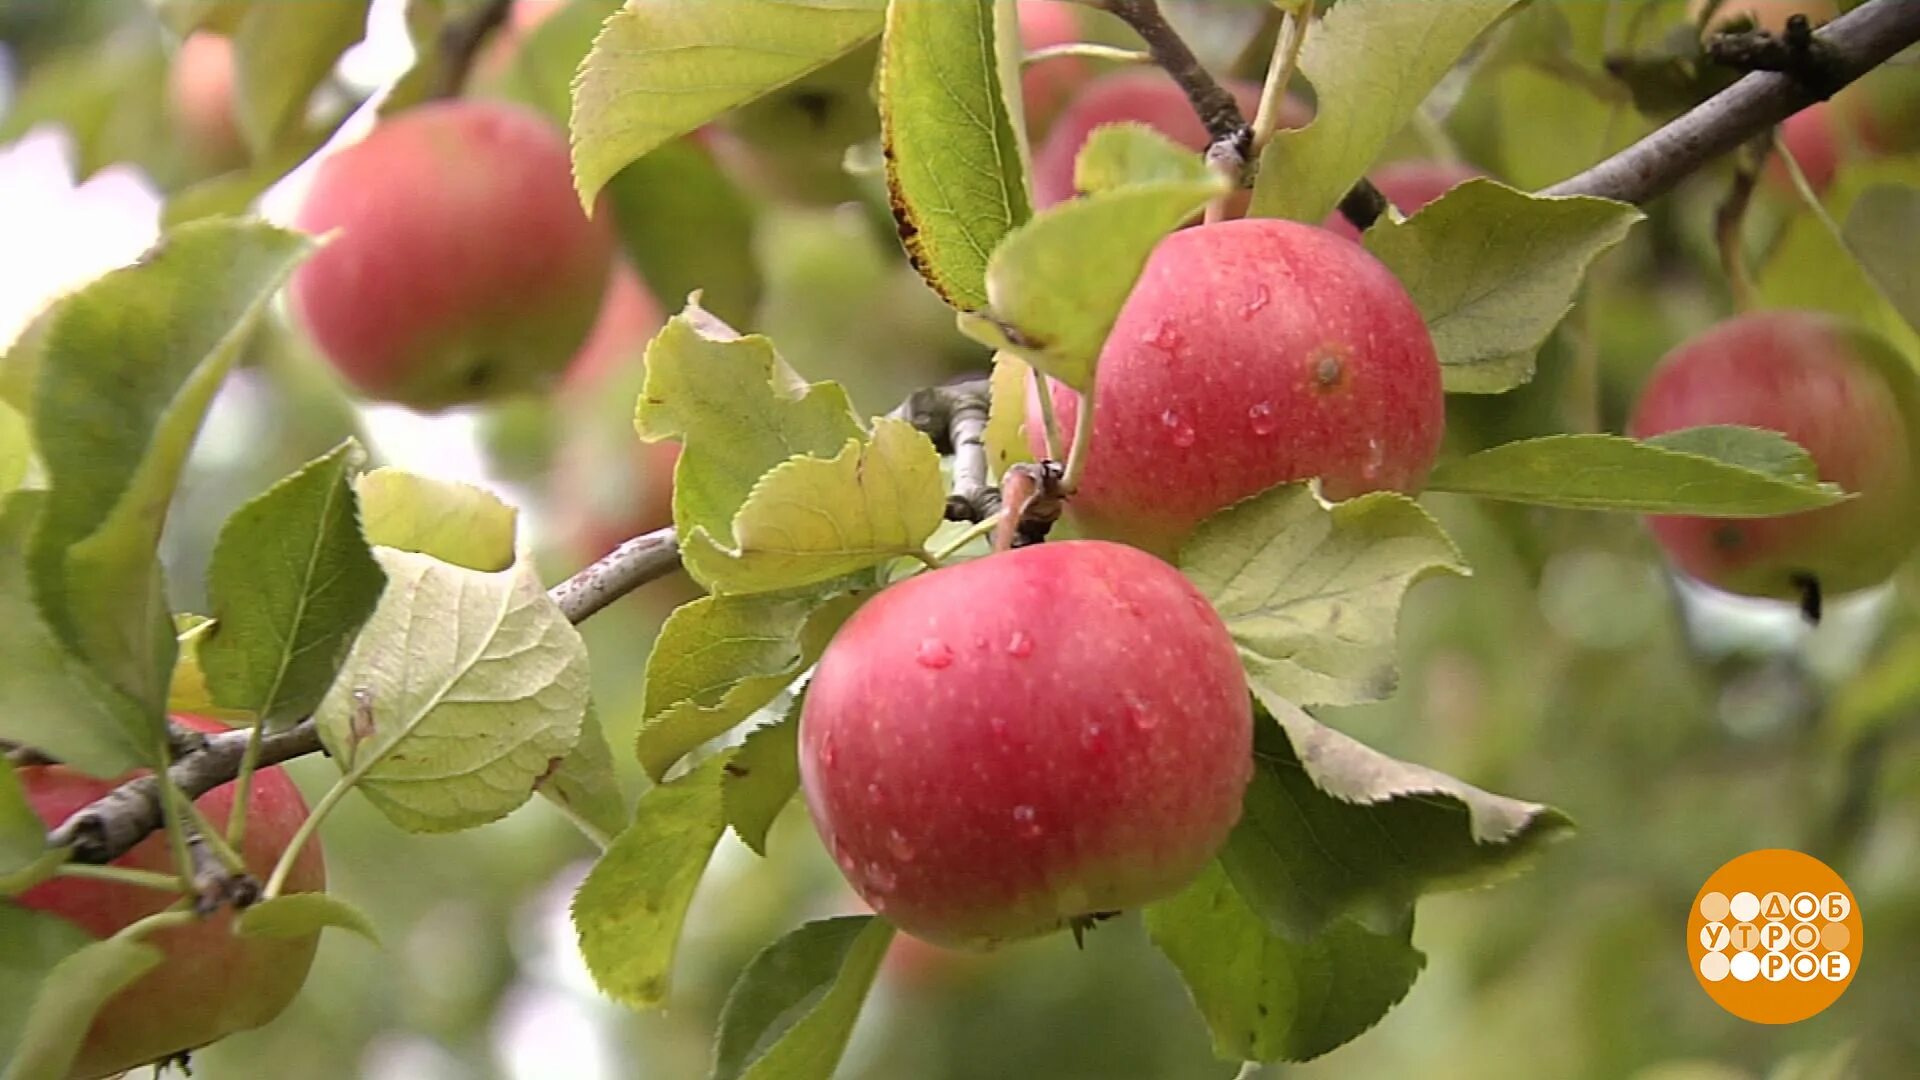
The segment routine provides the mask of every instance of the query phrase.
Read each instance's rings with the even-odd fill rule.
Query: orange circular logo
[[[1696,977],[1713,1000],[1734,1015],[1756,1023],[1779,1024],[1798,1022],[1821,1012],[1841,996],[1857,970],[1863,947],[1863,923],[1852,893],[1840,876],[1823,862],[1795,850],[1769,849],[1746,853],[1725,864],[1709,878],[1696,897],[1687,923],[1688,951]]]

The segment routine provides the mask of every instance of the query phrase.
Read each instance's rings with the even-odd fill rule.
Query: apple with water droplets
[[[233,913],[224,910],[206,921],[156,931],[143,940],[163,951],[164,961],[106,1002],[93,1021],[68,1076],[78,1078],[114,1075],[270,1022],[283,1011],[303,986],[318,945],[318,932],[294,938],[240,937],[233,932]],[[11,902],[67,920],[95,938],[105,938],[144,917],[163,911],[178,895],[118,882],[61,876],[34,886]],[[307,804],[283,768],[259,769],[251,784],[247,831],[240,850],[251,873],[265,880],[308,815]],[[35,813],[51,829],[124,781],[93,778],[61,765],[32,765],[18,768],[20,782]],[[156,832],[111,865],[171,875],[176,869],[167,837]],[[296,857],[285,885],[287,893],[322,891],[325,887],[325,868],[318,843],[308,843]],[[236,792],[229,782],[202,795],[194,804],[216,826],[226,825]],[[225,730],[219,723],[182,714],[174,721],[205,734]]]
[[[1326,497],[1338,500],[1377,490],[1416,491],[1425,483],[1445,429],[1443,395],[1436,351],[1420,313],[1399,281],[1363,247],[1324,229],[1276,219],[1244,219],[1182,230],[1166,237],[1153,253],[1102,348],[1096,375],[1093,442],[1067,512],[1086,534],[1130,543],[1170,558],[1200,521],[1229,505],[1280,484],[1319,477]],[[1069,445],[1075,433],[1080,394],[1055,381],[1054,406]],[[1037,401],[1030,401],[1026,421],[1030,445],[1038,455],[1043,445]]]
[[[322,163],[296,220],[303,230],[335,236],[296,271],[291,286],[292,305],[323,355],[364,395],[428,410],[486,401],[517,392],[544,392],[558,379],[594,324],[613,262],[614,240],[604,213],[589,220],[575,192],[565,134],[533,111],[507,103],[454,100],[418,106],[383,122],[364,140],[340,151]]]
[[[1098,541],[1047,542],[924,573],[886,589],[857,611],[829,644],[806,691],[799,737],[802,790],[824,843],[856,892],[903,931],[940,945],[978,949],[1040,934],[1163,898],[1184,886],[1213,858],[1238,818],[1251,770],[1251,709],[1235,646],[1209,602],[1173,567],[1137,549]]]
[[[1697,425],[1741,425],[1777,431],[1809,451],[1821,478],[1856,494],[1853,499],[1827,508],[1774,517],[1745,519],[1657,516],[1647,519],[1653,534],[1680,570],[1717,588],[1741,594],[1788,599],[1803,598],[1809,581],[1832,595],[1884,582],[1920,543],[1920,378],[1900,355],[1877,337],[1822,313],[1780,310],[1752,313],[1721,324],[1672,351],[1653,373],[1636,406],[1628,431],[1641,439]]]

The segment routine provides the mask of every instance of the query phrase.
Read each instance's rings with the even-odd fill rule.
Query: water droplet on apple
[[[878,861],[868,863],[866,882],[872,893],[881,894],[892,892],[898,886],[898,875],[891,869]]]
[[[1083,729],[1081,739],[1083,747],[1090,751],[1098,751],[1103,745],[1104,726],[1099,721],[1089,721]]]
[[[836,862],[846,876],[850,879],[854,878],[857,868],[857,861],[842,839],[836,838],[834,842],[834,853]]]
[[[882,788],[876,783],[868,783],[866,790],[869,800],[875,802],[880,802],[882,795]]]
[[[1248,411],[1250,425],[1255,435],[1264,436],[1273,434],[1280,424],[1271,403],[1263,401],[1251,406]]]
[[[1132,726],[1139,731],[1148,731],[1156,727],[1160,719],[1134,691],[1127,691],[1124,696],[1125,700],[1125,712]]]
[[[888,833],[888,846],[891,853],[902,862],[911,862],[915,854],[915,850],[905,836],[897,829],[890,829]]]
[[[1270,302],[1271,297],[1268,288],[1263,284],[1257,284],[1252,295],[1240,308],[1240,315],[1245,320],[1250,320]]]
[[[933,670],[945,669],[951,665],[954,655],[952,648],[945,642],[936,638],[927,638],[920,643],[916,653],[916,661],[920,666]]]
[[[1152,334],[1146,340],[1146,344],[1172,355],[1177,354],[1184,343],[1182,336],[1171,319],[1163,318],[1156,326]]]
[[[998,715],[991,715],[988,720],[988,727],[997,735],[1004,734],[1008,726],[1008,721],[1004,716]]]
[[[1037,814],[1034,807],[1025,804],[1014,807],[1012,815],[1021,836],[1031,839],[1039,837],[1045,829],[1036,821]]]
[[[1025,631],[1015,630],[1006,643],[1005,650],[1008,655],[1017,659],[1024,659],[1031,656],[1034,650],[1034,641]]]
[[[820,746],[819,755],[822,764],[829,767],[835,762],[836,753],[834,736],[830,731],[823,739]]]
[[[1368,456],[1362,468],[1363,479],[1369,484],[1375,483],[1384,464],[1385,449],[1383,443],[1376,437],[1369,437],[1367,445],[1368,449]]]
[[[1193,446],[1197,437],[1192,426],[1184,421],[1173,409],[1167,409],[1160,415],[1161,423],[1169,431],[1171,440],[1177,448],[1185,449]]]

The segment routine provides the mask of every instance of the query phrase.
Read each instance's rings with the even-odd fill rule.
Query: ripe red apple
[[[1084,58],[1058,57],[1024,67],[1021,80],[1024,110],[1029,132],[1037,134],[1043,131],[1078,88],[1092,77],[1092,67]],[[1081,31],[1076,5],[1058,0],[1022,0],[1017,8],[1023,48],[1029,53],[1080,41]]]
[[[1845,120],[1832,102],[1820,102],[1789,117],[1780,127],[1781,142],[1800,167],[1810,186],[1816,193],[1825,191],[1832,183],[1838,171],[1843,155],[1842,137],[1838,127]],[[1783,161],[1772,157],[1767,164],[1767,179],[1781,193],[1791,195],[1793,191],[1791,178]]]
[[[209,32],[198,32],[186,37],[179,47],[169,73],[168,92],[170,110],[183,141],[196,164],[210,171],[228,170],[245,162],[248,153],[234,113],[234,64],[230,39]]]
[[[936,944],[980,948],[1056,930],[1084,917],[1143,905],[1180,889],[1214,856],[1238,817],[1250,770],[1251,717],[1247,689],[1234,646],[1213,607],[1175,569],[1140,551],[1099,541],[1065,541],[1027,547],[923,574],[882,591],[851,618],[830,643],[808,688],[799,731],[802,788],[823,841],[856,892],[902,930]]]
[[[1036,207],[1045,208],[1075,195],[1074,163],[1083,145],[1099,125],[1123,122],[1145,123],[1170,139],[1197,152],[1207,148],[1208,134],[1183,90],[1163,71],[1157,68],[1138,68],[1109,74],[1088,83],[1063,111],[1035,152],[1033,174]],[[1234,80],[1224,82],[1250,120],[1257,108],[1261,90],[1257,84]],[[1308,109],[1290,98],[1282,117],[1283,126],[1297,126],[1308,120]]]
[[[1181,230],[1156,248],[1106,341],[1096,374],[1095,437],[1068,512],[1088,534],[1124,541],[1170,557],[1202,518],[1281,483],[1320,477],[1327,498],[1342,499],[1377,490],[1417,491],[1430,471],[1443,435],[1444,412],[1437,355],[1421,316],[1399,281],[1365,249],[1324,229],[1276,219],[1243,219]],[[1053,404],[1070,445],[1080,395],[1056,382]],[[1041,453],[1039,410],[1028,408],[1029,445]]]
[[[611,266],[614,240],[604,216],[589,221],[574,195],[566,136],[534,112],[506,103],[455,100],[426,104],[381,123],[366,139],[333,155],[321,167],[297,219],[300,227],[315,233],[340,232],[296,272],[290,291],[295,309],[321,351],[351,383],[368,396],[430,410],[549,387],[583,343],[595,319]]]
[[[70,1076],[93,1077],[116,1074],[266,1023],[279,1015],[302,987],[317,948],[318,934],[296,939],[242,938],[232,934],[233,913],[224,910],[202,923],[158,931],[144,939],[164,951],[166,960],[107,1002],[94,1020]],[[156,890],[78,877],[56,877],[21,894],[15,902],[66,919],[97,938],[104,938],[145,916],[160,912],[179,897]],[[309,812],[301,794],[281,768],[260,769],[253,780],[243,856],[250,870],[264,881]],[[17,770],[34,812],[51,828],[128,778],[108,782],[59,766],[27,766]],[[112,864],[169,874],[176,870],[167,837],[155,833]],[[325,890],[324,862],[317,843],[308,843],[296,859],[285,887],[289,893]],[[195,804],[215,826],[225,826],[235,794],[229,783],[202,795]],[[177,722],[203,733],[225,729],[199,717],[175,716]]]
[[[1920,541],[1920,383],[1910,365],[1879,339],[1821,313],[1767,310],[1727,321],[1673,350],[1653,373],[1636,407],[1629,431],[1639,438],[1699,425],[1738,424],[1781,432],[1811,453],[1821,478],[1858,494],[1850,501],[1814,511],[1761,519],[1649,517],[1653,534],[1677,566],[1691,576],[1722,589],[1747,595],[1788,598],[1801,596],[1800,576],[1811,576],[1829,596],[1876,584],[1888,577]]]
[[[564,394],[592,393],[607,379],[623,368],[638,361],[648,342],[664,324],[665,316],[659,303],[630,264],[621,259],[614,264],[592,329],[586,341],[567,368],[560,388]]]
[[[1484,175],[1481,171],[1463,163],[1431,160],[1402,160],[1382,166],[1370,174],[1369,178],[1386,199],[1405,216],[1411,216],[1462,183]],[[1361,232],[1337,210],[1325,219],[1323,227],[1354,240],[1361,239]]]

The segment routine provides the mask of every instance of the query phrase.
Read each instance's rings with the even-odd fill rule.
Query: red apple
[[[592,393],[607,379],[623,368],[638,362],[648,342],[664,324],[665,316],[657,300],[631,265],[622,260],[614,264],[594,325],[586,341],[567,368],[560,388],[567,394]]]
[[[1033,174],[1036,207],[1045,208],[1075,195],[1074,165],[1079,152],[1097,126],[1130,121],[1148,125],[1170,139],[1197,152],[1205,149],[1210,139],[1187,96],[1166,73],[1156,68],[1141,68],[1112,73],[1091,82],[1067,106],[1035,152]],[[1257,108],[1261,90],[1257,84],[1232,80],[1225,82],[1250,120]],[[1309,118],[1305,106],[1289,98],[1282,119],[1283,126],[1298,126]]]
[[[596,316],[611,264],[615,240],[604,218],[588,220],[574,192],[566,136],[534,112],[506,103],[453,100],[427,104],[396,116],[322,164],[297,219],[311,233],[340,232],[296,272],[291,291],[294,307],[323,354],[365,395],[430,410],[549,387],[583,343]]]
[[[1182,230],[1167,237],[1154,252],[1107,339],[1096,371],[1095,438],[1069,512],[1085,531],[1171,556],[1197,523],[1226,506],[1280,484],[1319,476],[1327,497],[1340,500],[1375,490],[1415,491],[1425,482],[1445,427],[1440,371],[1432,340],[1413,301],[1389,271],[1360,246],[1321,228],[1275,219],[1242,219]],[[1056,382],[1053,401],[1069,444],[1073,437],[1079,394]],[[1037,408],[1029,408],[1027,430],[1036,454],[1042,445]]]
[[[1803,579],[1811,577],[1830,595],[1883,582],[1912,551],[1920,534],[1920,382],[1907,362],[1879,339],[1821,313],[1770,310],[1734,318],[1681,345],[1662,361],[1642,393],[1629,428],[1633,436],[1646,437],[1693,426],[1735,424],[1778,431],[1811,453],[1821,478],[1858,494],[1853,500],[1820,510],[1761,519],[1649,517],[1654,535],[1680,570],[1718,588],[1748,595],[1787,598],[1801,596]]]
[[[1404,160],[1383,165],[1370,174],[1369,178],[1388,201],[1405,216],[1411,216],[1460,184],[1484,175],[1481,171],[1463,163],[1428,160]],[[1337,210],[1323,221],[1323,227],[1354,240],[1361,239],[1361,232]]]
[[[224,910],[202,923],[158,931],[144,939],[164,951],[166,960],[106,1003],[94,1020],[70,1076],[91,1077],[111,1075],[209,1044],[230,1034],[264,1025],[279,1015],[302,987],[317,948],[318,934],[296,939],[242,938],[232,934],[233,913]],[[56,877],[21,894],[16,903],[66,919],[97,938],[104,938],[140,919],[163,910],[179,897],[157,890],[79,877]],[[307,816],[307,805],[283,769],[261,769],[253,779],[243,856],[250,870],[264,881]],[[127,779],[103,781],[60,766],[26,766],[17,771],[35,813],[51,828]],[[112,864],[169,874],[176,868],[167,837],[155,833]],[[317,843],[308,843],[298,856],[285,886],[288,893],[325,890],[324,862]],[[225,826],[235,791],[229,783],[202,795],[195,804],[213,824]],[[176,716],[174,720],[199,732],[218,732],[225,728],[199,717]]]
[[[234,113],[234,63],[230,39],[209,32],[196,32],[182,41],[169,72],[168,95],[170,110],[185,145],[196,163],[203,168],[216,171],[231,169],[247,161],[247,150]]]
[[[1025,66],[1021,78],[1024,109],[1029,132],[1036,133],[1043,131],[1077,89],[1092,76],[1092,66],[1084,58],[1060,57]],[[1081,30],[1076,6],[1063,0],[1021,0],[1018,11],[1023,48],[1029,53],[1081,40]]]
[[[1843,155],[1842,139],[1837,127],[1844,119],[1831,102],[1820,102],[1789,117],[1780,127],[1780,140],[1802,170],[1810,186],[1816,193],[1825,191],[1836,177]],[[1793,191],[1791,178],[1783,161],[1773,157],[1767,164],[1767,179],[1781,193],[1790,195]]]
[[[823,841],[856,892],[902,930],[936,944],[981,948],[1058,929],[1083,918],[1149,903],[1184,887],[1215,854],[1238,817],[1250,770],[1251,715],[1245,681],[1233,643],[1211,605],[1174,569],[1144,552],[1096,540],[1034,545],[924,574],[886,589],[855,614],[831,641],[807,690],[800,728],[801,786]]]

